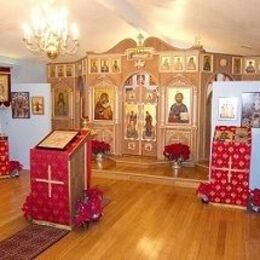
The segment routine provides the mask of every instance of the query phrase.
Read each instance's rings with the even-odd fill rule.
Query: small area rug
[[[27,260],[35,258],[38,255],[58,241],[70,232],[70,231],[47,226],[44,226],[31,224],[20,231],[16,233],[12,236],[0,242],[0,260]]]

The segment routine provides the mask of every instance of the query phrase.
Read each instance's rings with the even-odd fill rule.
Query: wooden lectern
[[[56,130],[46,137],[41,143],[31,150],[30,155],[30,172],[31,182],[30,207],[31,217],[34,223],[41,224],[50,225],[67,229],[71,229],[73,225],[73,217],[75,213],[75,206],[76,202],[81,196],[84,189],[88,189],[90,182],[90,171],[91,149],[89,136],[87,131],[81,131],[75,134],[75,131],[62,131]],[[74,138],[66,144],[69,139],[65,140],[65,146],[62,138],[69,136]]]

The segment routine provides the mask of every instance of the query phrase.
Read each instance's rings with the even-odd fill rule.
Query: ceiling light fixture
[[[48,0],[38,7],[34,7],[32,14],[31,25],[25,23],[23,27],[24,34],[23,39],[27,48],[35,54],[42,52],[46,53],[47,57],[51,59],[55,59],[60,55],[71,54],[69,55],[75,54],[78,48],[79,44],[78,38],[79,32],[76,24],[72,24],[69,29],[67,18],[69,14],[65,8],[55,9],[53,6],[54,0]]]

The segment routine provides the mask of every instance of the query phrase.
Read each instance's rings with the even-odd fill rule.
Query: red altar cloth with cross
[[[72,227],[72,222],[76,200],[78,200],[84,189],[88,189],[90,185],[90,166],[91,150],[90,143],[87,132],[81,131],[73,141],[67,146],[65,150],[41,149],[36,147],[31,149],[30,160],[31,193],[28,200],[30,201],[30,217],[35,221],[45,222],[68,227]]]
[[[212,156],[210,164],[210,180],[209,184],[201,184],[197,192],[202,194],[200,195],[205,195],[210,202],[235,205],[238,206],[246,206],[249,193],[249,172],[250,166],[251,144],[251,129],[247,128],[246,130],[248,134],[246,138],[242,139],[236,138],[236,131],[237,127],[227,126],[217,126],[216,128],[212,146]],[[229,132],[231,137],[221,140],[217,134],[217,130],[221,133]]]

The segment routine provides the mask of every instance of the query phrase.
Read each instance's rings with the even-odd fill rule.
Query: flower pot
[[[177,160],[178,161],[173,161],[172,164],[172,169],[180,169],[182,167],[181,162]]]
[[[103,153],[99,153],[97,154],[96,155],[96,160],[98,168],[101,169],[103,168],[103,159],[104,161]]]
[[[96,154],[96,161],[98,162],[102,162],[104,158],[103,157],[103,153],[100,153]]]

